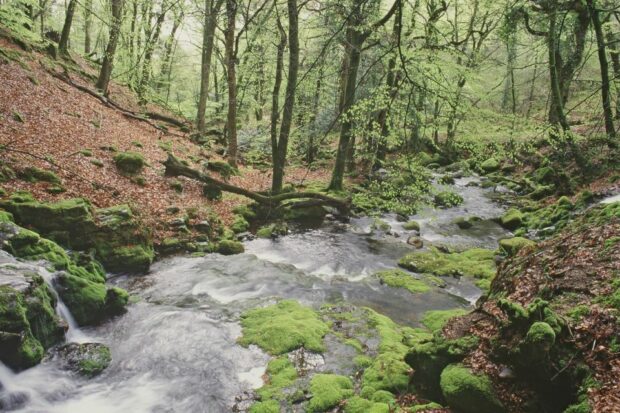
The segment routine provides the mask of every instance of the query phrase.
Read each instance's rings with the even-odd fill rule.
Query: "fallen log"
[[[315,200],[314,205],[325,205],[334,207],[343,215],[348,214],[350,209],[350,200],[342,200],[317,192],[287,192],[274,195],[265,195],[244,189],[216,179],[187,165],[170,153],[167,159],[164,163],[166,176],[184,176],[216,187],[223,191],[241,195],[253,200],[258,203],[275,208],[285,201],[297,199],[310,199]]]

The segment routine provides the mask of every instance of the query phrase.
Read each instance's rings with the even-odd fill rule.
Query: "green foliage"
[[[315,374],[312,378],[310,384],[310,391],[312,395],[307,407],[307,412],[311,413],[320,412],[325,412],[336,405],[341,401],[353,395],[353,382],[347,377],[331,374]]]
[[[319,352],[324,351],[323,337],[329,330],[328,326],[320,320],[318,316],[312,309],[305,307],[294,301],[284,300],[272,306],[250,310],[242,315],[241,322],[243,329],[243,335],[239,340],[240,344],[246,346],[250,344],[256,344],[270,354],[278,355],[303,347],[308,350]]]
[[[441,208],[448,208],[457,206],[463,203],[463,198],[459,194],[449,191],[444,191],[437,193],[434,197],[434,205]]]

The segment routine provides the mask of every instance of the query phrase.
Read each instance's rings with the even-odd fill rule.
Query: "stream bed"
[[[245,241],[245,254],[230,256],[213,254],[198,258],[178,256],[158,261],[147,276],[117,277],[108,281],[127,289],[134,297],[127,313],[97,327],[78,330],[75,326],[69,331],[68,340],[99,342],[111,347],[112,363],[102,374],[92,379],[86,379],[64,369],[53,359],[18,374],[0,365],[0,401],[20,394],[21,399],[8,405],[12,411],[27,412],[230,412],[237,397],[261,386],[264,372],[270,357],[256,346],[245,348],[235,343],[241,332],[239,317],[243,311],[286,298],[317,308],[323,304],[344,302],[358,306],[367,306],[403,325],[418,326],[421,315],[427,310],[469,308],[482,293],[471,280],[448,278],[446,288],[433,288],[430,292],[414,295],[405,290],[383,286],[371,275],[378,270],[396,267],[399,258],[416,249],[405,242],[413,232],[406,230],[393,214],[382,217],[392,230],[373,231],[371,218],[356,218],[347,223],[328,221],[320,228],[296,233],[277,239],[258,239]],[[460,178],[454,186],[444,187],[460,194],[464,199],[462,206],[446,209],[426,209],[411,217],[421,223],[420,235],[426,245],[435,244],[463,248],[475,247],[496,248],[498,239],[509,234],[493,221],[504,209],[493,200],[494,190],[470,186],[475,178]],[[482,218],[471,229],[461,229],[453,222],[456,217],[473,215]]]

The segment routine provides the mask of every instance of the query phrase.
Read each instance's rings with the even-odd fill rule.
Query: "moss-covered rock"
[[[446,400],[449,406],[463,413],[500,413],[506,411],[495,395],[490,379],[487,376],[474,374],[471,370],[461,365],[455,364],[446,367],[441,374],[440,383],[441,389]]]
[[[139,173],[144,167],[146,163],[145,158],[140,154],[136,152],[121,152],[114,156],[113,160],[114,160],[116,166],[121,172],[129,175],[133,175]]]
[[[255,403],[251,406],[249,412],[252,413],[280,413],[280,403],[276,400],[268,400]]]
[[[500,224],[505,228],[509,230],[513,231],[519,228],[523,224],[524,216],[522,212],[517,209],[512,208],[508,210],[505,214],[501,216],[500,220]]]
[[[398,288],[404,288],[414,294],[427,292],[432,288],[422,280],[414,278],[413,275],[397,269],[387,270],[377,272],[375,275],[381,282],[391,287]]]
[[[438,192],[434,197],[434,206],[441,208],[448,208],[457,206],[463,203],[464,199],[458,194],[454,192],[448,191]]]
[[[56,353],[57,357],[60,357],[65,367],[87,377],[93,377],[98,375],[109,366],[112,359],[110,349],[106,346],[100,343],[69,343],[59,348]]]
[[[205,163],[204,166],[205,169],[218,173],[227,180],[231,176],[238,175],[238,170],[225,161],[216,160],[212,160]]]
[[[431,274],[438,276],[469,276],[480,280],[476,283],[482,288],[487,289],[491,279],[494,277],[496,270],[493,251],[485,249],[475,248],[458,253],[445,253],[441,252],[435,248],[432,248],[428,251],[417,251],[407,255],[400,260],[398,264],[402,267],[415,272]]]
[[[419,232],[420,230],[420,224],[416,221],[412,221],[409,221],[402,225],[405,230],[414,230]]]
[[[319,206],[298,207],[292,208],[286,208],[283,214],[283,220],[295,222],[306,225],[317,225],[324,221],[327,211],[324,207],[319,205]]]
[[[47,170],[42,169],[35,167],[27,167],[21,171],[18,176],[22,179],[29,182],[46,182],[56,184],[61,184],[61,180],[54,172]]]
[[[480,168],[484,173],[488,173],[495,172],[499,170],[501,166],[500,162],[495,158],[489,158],[480,164]]]
[[[233,255],[240,254],[244,252],[244,247],[242,243],[237,241],[229,240],[223,240],[218,243],[217,248],[217,252],[223,255]]]
[[[500,250],[509,256],[514,255],[524,248],[530,247],[536,245],[534,241],[521,237],[512,237],[514,238],[501,239],[499,242]]]
[[[440,385],[440,376],[445,367],[452,363],[456,363],[462,360],[471,350],[477,346],[478,341],[476,337],[470,336],[463,337],[455,340],[447,340],[438,334],[430,338],[420,342],[411,347],[405,357],[407,364],[412,367],[414,372],[411,383],[420,394],[432,400],[440,401],[443,400],[443,396]]]
[[[312,377],[310,384],[310,391],[312,395],[307,407],[307,412],[311,413],[316,412],[325,412],[334,407],[341,401],[349,397],[353,396],[353,382],[348,377],[331,374],[317,374]]]
[[[274,359],[269,362],[266,372],[269,379],[267,384],[256,391],[262,401],[273,399],[281,400],[285,398],[283,391],[286,388],[293,385],[298,376],[297,371],[292,363],[285,355]]]
[[[241,320],[243,335],[239,340],[240,344],[246,346],[250,344],[256,344],[270,354],[279,355],[303,347],[307,350],[318,352],[324,351],[323,336],[329,331],[329,327],[324,323],[312,309],[302,306],[295,301],[284,300],[272,306],[250,310],[242,315]]]
[[[280,236],[284,236],[288,234],[288,225],[284,222],[279,222],[275,223],[269,224],[257,229],[256,236],[260,238],[276,238]]]

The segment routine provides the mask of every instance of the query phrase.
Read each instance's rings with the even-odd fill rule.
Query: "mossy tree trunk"
[[[59,52],[63,55],[68,55],[68,47],[73,18],[74,17],[77,0],[70,0],[67,9],[64,23],[59,43]]]

